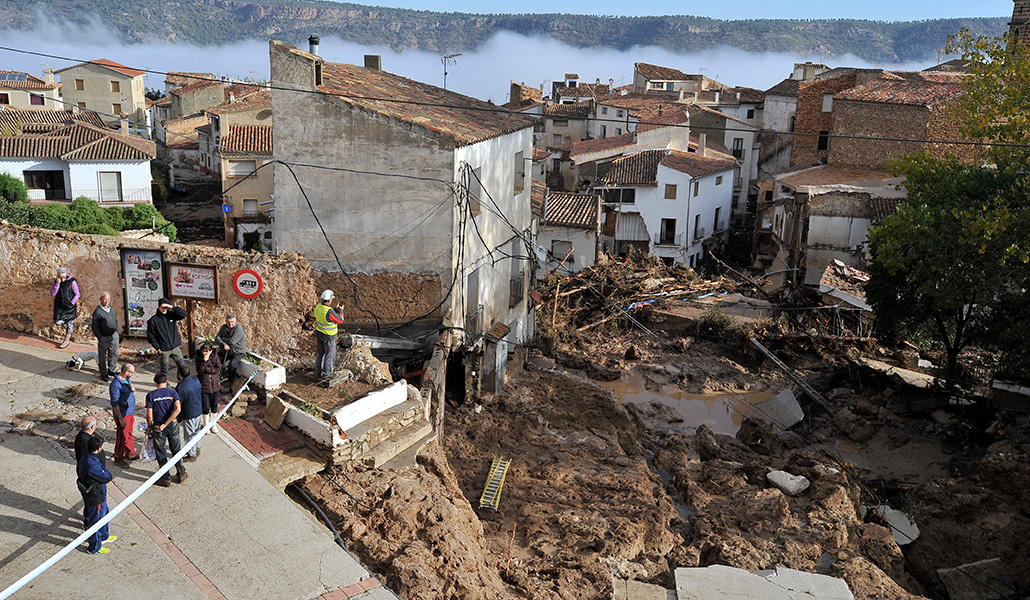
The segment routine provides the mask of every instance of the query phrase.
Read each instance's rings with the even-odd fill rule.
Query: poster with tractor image
[[[147,320],[156,313],[159,299],[166,295],[166,286],[164,270],[164,251],[122,248],[121,253],[122,281],[124,294],[125,318],[125,329],[128,335],[135,336],[146,335]]]

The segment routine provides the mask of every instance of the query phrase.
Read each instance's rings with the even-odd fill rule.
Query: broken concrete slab
[[[756,572],[755,574],[784,589],[793,598],[798,598],[826,600],[854,600],[854,596],[844,580],[826,575],[810,573],[787,568],[776,567],[775,569]]]
[[[845,581],[828,576],[781,568],[753,573],[741,569],[720,565],[714,565],[704,568],[679,568],[675,570],[677,600],[810,600],[815,597],[824,600],[855,600]]]
[[[961,565],[954,568],[937,569],[938,576],[946,588],[951,600],[999,600],[1012,596],[1016,593],[1015,586],[1011,578],[1005,570],[1000,558],[992,558]]]
[[[670,590],[660,586],[630,579],[619,579],[617,578],[613,580],[613,600],[677,600],[676,594],[675,590]]]
[[[790,496],[795,496],[806,490],[810,485],[810,481],[806,478],[802,476],[794,475],[784,471],[773,471],[767,474],[767,478],[774,486]]]
[[[924,389],[932,387],[935,377],[927,374],[902,368],[879,361],[866,358],[860,359],[864,365],[872,369],[890,376],[894,376],[900,381],[911,386]]]
[[[860,517],[864,519],[869,510],[873,511],[890,524],[890,528],[894,536],[896,543],[900,546],[908,544],[914,541],[919,537],[920,533],[913,517],[903,512],[892,508],[886,505],[881,505],[877,506],[863,506],[860,512]]]
[[[792,600],[787,592],[762,578],[742,569],[719,565],[714,565],[704,568],[679,568],[675,570],[677,600]]]
[[[748,412],[748,416],[757,418],[772,425],[776,431],[782,431],[788,429],[804,419],[804,412],[797,401],[796,397],[792,390],[788,388],[776,395],[762,402],[754,404]]]

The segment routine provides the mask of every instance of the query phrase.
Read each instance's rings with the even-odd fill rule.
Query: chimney
[[[715,94],[715,104],[719,104],[720,103],[721,93],[720,91],[716,91]]]
[[[129,135],[129,126],[127,116],[125,112],[118,114],[119,118],[120,132],[125,135]]]
[[[235,103],[236,100],[234,92],[229,91],[231,92],[228,92],[228,103],[231,104]]]
[[[693,102],[694,104],[698,104],[699,98],[699,92],[694,90],[693,95]]]
[[[48,68],[43,71],[46,84],[50,85],[54,85],[54,73],[53,69]]]
[[[741,95],[738,91],[736,94],[736,100],[739,105],[740,102]]]
[[[319,50],[320,38],[314,34],[309,37],[309,53],[318,56],[319,54]]]
[[[382,70],[382,59],[381,55],[364,55],[364,68],[380,71]]]
[[[685,94],[685,90],[682,88],[680,88],[678,94],[678,101],[682,102],[684,99]]]
[[[700,133],[699,138],[697,154],[701,157],[707,157],[707,133]]]

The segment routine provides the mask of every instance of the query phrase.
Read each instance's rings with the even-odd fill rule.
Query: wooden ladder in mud
[[[756,339],[752,338],[751,342],[768,358],[780,369],[814,401],[821,405],[832,417],[836,412],[826,399],[813,388],[792,369],[784,363]]]
[[[495,458],[492,462],[487,478],[483,493],[480,500],[480,508],[487,507],[498,510],[501,492],[507,472],[511,463],[511,459],[503,459]]]

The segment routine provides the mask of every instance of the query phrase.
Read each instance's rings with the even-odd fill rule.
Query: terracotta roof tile
[[[860,86],[842,91],[835,95],[835,100],[846,100],[892,104],[922,106],[932,106],[952,99],[964,93],[964,89],[961,85],[953,83],[936,83],[912,81],[902,81],[883,79],[877,79]]]
[[[532,100],[525,100],[520,103],[509,102],[501,105],[501,108],[517,112],[524,112],[545,106],[544,101]]]
[[[70,121],[84,122],[102,128],[107,128],[106,124],[98,114],[92,111],[79,110],[75,113],[59,110],[35,110],[6,108],[0,111],[0,132],[11,132],[15,133],[26,130],[32,125],[47,125],[45,129],[49,130],[63,125]],[[37,126],[33,131],[42,131]]]
[[[903,200],[899,198],[878,198],[874,197],[870,199],[870,207],[872,215],[871,220],[873,225],[879,224],[883,219],[896,213],[898,207]]]
[[[231,99],[238,100],[242,99],[248,96],[263,91],[263,87],[254,84],[238,83],[226,85],[224,97],[227,104]]]
[[[787,78],[765,91],[765,96],[773,95],[793,97],[797,98],[801,80]]]
[[[736,123],[736,124],[745,126],[750,129],[756,129],[756,127],[739,118],[727,114],[707,106],[696,104],[690,104],[690,110],[704,112],[717,116],[725,118]]]
[[[385,72],[346,64],[325,62],[322,67],[323,83],[318,89],[334,95],[343,102],[452,137],[461,145],[471,144],[533,126],[537,121],[527,115],[501,110],[495,105],[434,86]],[[406,102],[395,102],[379,98],[390,98]]]
[[[131,68],[107,59],[94,59],[89,61],[61,69],[54,72],[59,74],[71,69],[91,64],[102,66],[122,74],[132,77],[137,77],[145,75],[144,71]]]
[[[544,209],[547,193],[547,186],[542,182],[533,179],[531,186],[531,210],[534,215],[541,218],[544,216]]]
[[[0,70],[0,75],[24,75],[24,81],[14,81],[7,79],[0,81],[0,91],[7,89],[13,88],[29,90],[52,90],[60,87],[60,83],[53,83],[49,84],[43,79],[27,73],[16,71]]]
[[[569,87],[559,83],[554,83],[552,93],[556,102],[559,97],[590,98],[599,99],[606,98],[609,93],[609,88],[608,84],[594,84],[580,83],[575,87]]]
[[[630,93],[624,95],[598,100],[598,104],[604,106],[637,110],[660,105],[667,105],[674,104],[676,101],[669,96],[653,94]]]
[[[635,63],[635,69],[637,73],[649,80],[682,81],[688,78],[686,74],[679,70],[646,63]]]
[[[235,96],[233,102],[226,102],[219,105],[204,109],[204,112],[215,114],[223,114],[248,110],[266,108],[271,108],[271,92],[268,90],[261,90],[241,97]]]
[[[203,89],[222,85],[219,81],[201,80],[189,84],[169,91],[169,94],[181,97],[188,94],[196,92]]]
[[[76,121],[72,121],[43,133],[36,133],[4,136],[0,136],[0,157],[13,158],[57,158],[65,160],[128,160],[137,161],[153,159],[156,155],[156,148],[154,142],[134,136],[121,134],[109,129],[95,126]]]
[[[673,150],[661,161],[661,165],[696,178],[702,178],[717,173],[734,169],[736,165],[736,161],[707,157],[703,157],[698,154]]]
[[[170,107],[172,101],[170,96],[167,95],[162,97],[157,100],[153,101],[153,106],[162,107]]]
[[[598,211],[599,201],[597,195],[553,192],[547,196],[544,222],[549,225],[590,229],[595,230],[598,224]]]
[[[599,139],[585,140],[574,143],[569,156],[573,158],[577,156],[619,148],[632,146],[635,142],[635,136],[632,132],[623,135]]]
[[[568,80],[579,80],[579,75],[574,73],[566,73],[565,75],[565,79]]]
[[[543,149],[538,148],[534,148],[533,153],[533,162],[537,162],[545,160],[549,157],[551,153]]]
[[[590,100],[573,104],[553,104],[545,108],[543,112],[545,116],[555,117],[578,118],[586,118],[590,116],[592,111],[592,106]]]
[[[613,160],[611,164],[611,170],[598,180],[600,184],[606,186],[657,186],[657,172],[659,164],[670,153],[666,148],[657,150],[646,150]]]
[[[259,125],[234,125],[229,128],[228,134],[221,139],[222,154],[253,154],[265,156],[272,156],[272,127]]]
[[[757,89],[743,86],[738,86],[728,91],[727,93],[740,94],[740,103],[746,103],[759,104],[764,102],[765,98],[765,92]]]
[[[216,78],[213,73],[187,72],[168,72],[164,81],[166,84],[170,84],[183,86],[188,85],[199,80],[215,80]]]
[[[640,111],[636,115],[640,122],[636,128],[636,132],[642,132],[663,127],[670,125],[689,123],[689,116],[687,110],[687,106],[682,104],[674,105],[659,104]]]

